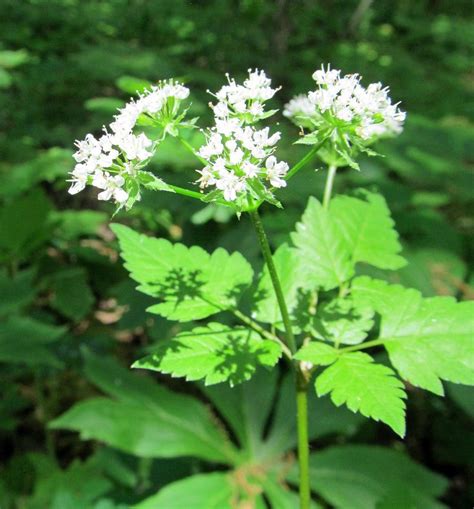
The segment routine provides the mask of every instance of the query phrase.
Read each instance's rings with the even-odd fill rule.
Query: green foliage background
[[[245,435],[229,409],[219,407],[219,398],[236,398],[235,407],[249,398],[241,388],[236,396],[183,383],[160,376],[158,386],[135,374],[125,375],[116,364],[129,365],[156,344],[193,328],[193,324],[176,325],[144,311],[154,300],[137,292],[118,258],[117,243],[108,225],[112,209],[96,201],[93,193],[69,197],[65,180],[72,166],[73,140],[98,130],[136,89],[163,78],[178,77],[192,89],[192,114],[208,119],[206,90],[220,88],[226,71],[239,78],[250,67],[265,68],[275,84],[284,86],[276,99],[279,107],[293,95],[312,88],[311,73],[323,63],[365,76],[363,82],[382,81],[409,114],[404,135],[378,148],[387,157],[362,160],[361,172],[343,171],[336,184],[339,193],[361,186],[384,193],[400,233],[408,266],[389,274],[369,273],[420,290],[424,296],[452,295],[462,299],[474,299],[473,187],[473,74],[474,24],[471,1],[463,0],[294,1],[284,0],[106,0],[3,0],[0,5],[0,376],[2,396],[0,403],[0,508],[115,509],[136,504],[168,484],[194,473],[213,471],[213,463],[232,463],[232,457],[252,450],[253,458],[272,449],[272,429],[286,429],[288,449],[295,431],[279,422],[279,411],[262,410],[263,422],[248,421],[255,434]],[[390,486],[368,468],[362,486],[383,486],[359,500],[361,507],[441,507],[430,500],[440,496],[444,504],[455,509],[472,506],[469,479],[473,472],[472,390],[449,385],[445,400],[408,387],[408,436],[404,442],[376,423],[356,420],[351,413],[335,414],[325,402],[314,419],[312,472],[316,484],[331,463],[335,473],[324,478],[319,495],[334,507],[355,507],[355,485],[340,483],[348,464],[361,457],[387,471],[407,469],[406,456],[449,479],[430,477],[400,494],[400,478],[392,474]],[[189,202],[167,193],[150,193],[128,213],[115,217],[135,229],[188,245],[199,244],[210,252],[220,245],[231,251],[240,249],[259,270],[258,246],[248,221],[235,219],[226,209]],[[307,169],[296,176],[281,194],[285,210],[264,209],[264,221],[275,246],[286,241],[311,196],[322,197],[324,173]],[[167,181],[186,184],[194,180],[195,162],[170,142],[157,152],[152,169]],[[289,146],[298,133],[283,119],[280,126],[287,140],[280,153],[281,159],[296,162],[305,149]],[[295,507],[290,495],[273,479],[267,479],[266,493],[273,493],[272,507]],[[217,472],[186,489],[207,492],[223,484],[223,474]],[[159,502],[166,509],[180,492],[176,484],[166,487]],[[210,447],[202,447],[200,434],[194,441],[185,422],[198,422]],[[80,439],[76,434],[59,429],[69,419],[84,439],[93,437],[109,445]],[[228,444],[214,415],[226,421],[236,444]],[[167,428],[163,411],[179,418],[180,426]],[[88,421],[91,407],[99,415],[107,407],[110,417]],[[127,390],[116,391],[113,381],[127,377]],[[77,401],[74,420],[69,413],[56,420]],[[389,457],[378,448],[367,450],[365,444],[384,446]],[[261,397],[273,401],[272,389]],[[276,379],[262,384],[276,387]]]

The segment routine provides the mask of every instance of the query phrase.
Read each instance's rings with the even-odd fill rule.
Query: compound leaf
[[[362,352],[354,352],[341,355],[334,363],[323,371],[316,379],[315,384],[316,391],[319,397],[330,393],[332,401],[338,406],[346,404],[348,408],[354,412],[358,412],[377,421],[381,421],[387,424],[398,434],[403,437],[405,433],[405,405],[403,400],[406,396],[402,383],[391,369],[383,365],[374,363],[372,357]]]
[[[385,200],[381,195],[364,191],[359,191],[364,199],[347,196],[336,196],[330,203],[330,213],[338,229],[345,240],[354,262],[365,262],[382,269],[397,269],[405,265],[405,259],[399,255],[402,249],[398,239],[398,235]]]
[[[165,344],[155,353],[135,362],[133,367],[153,370],[169,374],[175,377],[184,377],[190,381],[204,379],[207,386],[226,381],[232,386],[249,379],[255,371],[258,365],[274,366],[281,355],[281,348],[278,343],[262,339],[256,332],[245,328],[233,328],[217,323],[210,323],[203,327],[198,327],[189,332],[184,332]]]
[[[329,214],[315,198],[311,197],[307,207],[302,217],[302,221],[296,225],[296,232],[292,233],[292,240],[298,251],[304,267],[307,284],[327,290],[340,286],[352,276],[354,271],[346,241]]]
[[[151,379],[132,373],[112,360],[85,353],[86,362],[85,367],[86,376],[109,396],[89,399],[79,402],[49,424],[54,429],[64,428],[80,432],[82,438],[99,440],[128,453],[138,456],[151,458],[158,457],[192,456],[211,461],[230,464],[235,461],[237,453],[215,421],[205,405],[193,397],[175,393],[157,384]]]
[[[230,254],[221,247],[211,254],[196,246],[189,248],[181,244],[173,244],[164,239],[155,239],[137,233],[122,225],[115,224],[111,227],[118,237],[125,266],[130,272],[132,279],[140,283],[139,290],[149,295],[160,298],[161,302],[152,306],[148,310],[171,320],[186,321],[202,319],[235,305],[242,291],[251,283],[253,275],[252,268],[240,253]]]
[[[381,315],[380,339],[384,340],[391,362],[402,378],[414,385],[440,395],[444,393],[441,380],[470,385],[474,385],[474,301],[468,301],[457,303],[453,297],[436,297],[424,299],[418,291],[365,277],[355,279],[352,291],[355,299],[371,306]]]

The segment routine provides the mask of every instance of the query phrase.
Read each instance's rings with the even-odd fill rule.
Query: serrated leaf
[[[354,281],[352,293],[358,301],[371,305],[381,316],[380,339],[385,341],[384,345],[389,354],[390,360],[401,376],[412,384],[440,395],[444,393],[441,380],[470,385],[474,385],[474,301],[468,301],[457,303],[453,297],[438,297],[423,299],[418,291],[361,276]]]
[[[134,363],[133,367],[152,370],[170,374],[175,377],[184,377],[190,381],[204,379],[207,385],[228,381],[231,386],[241,383],[251,378],[258,365],[271,367],[275,365],[281,355],[281,348],[278,343],[262,339],[256,332],[245,328],[233,328],[217,323],[210,323],[203,327],[198,327],[189,332],[182,333],[161,347],[157,352]]]
[[[278,274],[280,278],[280,282],[288,309],[290,313],[297,303],[298,289],[304,285],[304,274],[300,264],[301,258],[297,250],[291,248],[286,244],[282,244],[276,251],[273,256],[273,260]],[[276,324],[282,321],[280,309],[278,304],[273,286],[269,275],[267,266],[265,265],[258,284],[254,298],[256,302],[256,308],[254,318],[262,322]]]
[[[157,177],[153,174],[149,172],[145,171],[138,171],[138,178],[141,184],[146,188],[152,190],[159,191],[176,192],[172,188],[161,179]]]
[[[416,509],[440,509],[445,506],[435,500],[441,496],[448,486],[448,480],[417,463],[401,452],[384,447],[360,445],[344,445],[334,446],[318,452],[310,456],[310,477],[312,489],[336,509],[376,509],[382,501],[386,504],[396,489],[408,490],[418,495],[418,500],[424,502]],[[296,483],[299,476],[295,467],[290,473],[290,480]],[[396,509],[406,509],[403,505]]]
[[[339,286],[350,278],[354,272],[348,249],[344,238],[332,220],[329,214],[315,198],[311,197],[300,222],[296,227],[296,232],[292,233],[291,238],[297,249],[302,262],[304,266],[307,283],[316,287],[328,290]]]
[[[212,461],[228,464],[235,462],[237,453],[205,405],[193,397],[175,393],[157,384],[152,380],[134,373],[108,358],[98,357],[86,352],[85,372],[88,379],[110,396],[89,399],[79,402],[49,424],[54,429],[68,429],[80,432],[82,438],[99,440],[128,453],[147,458],[161,457],[192,456]],[[133,427],[131,424],[131,416],[133,416]]]
[[[192,508],[201,509],[232,509],[233,505],[232,502],[235,491],[230,476],[224,473],[210,473],[192,476],[172,483],[164,487],[156,494],[144,500],[133,507],[133,509],[155,509],[159,508],[174,509]]]
[[[158,298],[163,302],[151,306],[148,310],[172,320],[187,321],[205,318],[224,309],[235,306],[242,292],[252,282],[253,272],[251,267],[241,254],[237,252],[230,254],[220,247],[211,254],[196,246],[189,248],[181,244],[173,244],[164,239],[156,239],[141,235],[122,225],[115,224],[111,227],[119,238],[121,254],[125,261],[125,267],[130,271],[132,279],[140,283],[138,290]]]
[[[326,303],[320,305],[314,318],[312,323],[311,332],[316,338],[343,344],[355,345],[363,341],[374,324],[373,317],[374,313],[370,306],[357,305],[352,299],[344,298],[346,299],[338,298]]]
[[[337,359],[339,354],[337,350],[331,346],[320,342],[311,342],[302,347],[294,356],[295,359],[302,361],[310,362],[316,366],[326,366],[334,363]]]
[[[358,412],[377,421],[381,421],[387,424],[398,434],[403,437],[405,433],[405,404],[403,400],[406,396],[403,384],[391,369],[383,365],[374,363],[372,357],[362,352],[355,352],[341,355],[336,362],[324,370],[316,379],[315,384],[316,391],[319,397],[330,393],[332,401],[338,406],[346,404],[348,408],[354,412]]]
[[[398,240],[398,235],[385,200],[381,195],[364,191],[358,192],[364,199],[347,196],[337,196],[330,202],[330,212],[340,232],[346,240],[353,262],[365,262],[382,269],[398,269],[406,264],[405,260],[399,254],[402,248]]]

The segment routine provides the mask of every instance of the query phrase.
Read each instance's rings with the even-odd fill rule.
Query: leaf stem
[[[282,348],[283,353],[290,359],[292,359],[292,353],[284,342],[277,336],[268,331],[261,326],[256,322],[247,316],[237,309],[231,309],[230,311],[240,320],[247,325],[257,332],[263,337],[269,340],[279,343]]]
[[[300,170],[309,162],[310,162],[326,141],[327,138],[324,138],[321,142],[313,146],[311,150],[297,163],[293,166],[285,176],[285,180],[289,180],[293,176]]]
[[[297,374],[296,401],[297,405],[297,420],[298,442],[298,457],[300,481],[299,491],[300,493],[300,509],[309,509],[311,496],[310,492],[309,471],[309,445],[308,422],[308,414],[307,391],[308,384],[303,374],[299,371]]]
[[[292,353],[296,352],[296,343],[292,329],[291,322],[279,278],[274,264],[272,255],[267,236],[264,230],[258,210],[255,209],[249,212],[253,224],[257,234],[263,256],[268,269],[277,300],[280,310],[286,334],[286,343]]]
[[[329,168],[324,192],[323,203],[323,208],[327,209],[329,206],[329,204],[331,197],[333,187],[334,179],[336,174],[337,168],[335,165],[330,165]]]
[[[373,347],[382,345],[388,342],[390,340],[388,339],[379,339],[381,338],[361,343],[357,345],[342,348],[338,351],[341,353],[347,353],[362,350]]]
[[[185,196],[197,199],[201,201],[205,200],[204,199],[204,195],[201,193],[184,188],[178,186],[167,184],[169,188],[170,188],[176,193]]]

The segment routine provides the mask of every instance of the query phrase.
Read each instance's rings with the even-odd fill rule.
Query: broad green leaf
[[[31,318],[11,316],[8,320],[0,321],[0,362],[19,363],[30,365],[47,365],[55,367],[61,367],[61,362],[48,348],[49,344],[58,340],[65,334],[65,328],[51,325],[41,322]]]
[[[391,427],[396,433],[403,437],[405,433],[405,404],[403,400],[406,396],[403,384],[391,369],[383,365],[374,363],[372,357],[362,352],[355,352],[341,355],[336,362],[324,370],[316,379],[315,384],[316,391],[319,397],[330,393],[332,401],[338,406],[346,404],[348,408],[354,412],[359,412],[363,415],[385,423]]]
[[[296,232],[292,233],[292,240],[296,247],[304,270],[307,284],[327,290],[337,287],[349,279],[353,274],[353,264],[350,258],[351,254],[347,247],[345,239],[336,226],[330,215],[315,198],[311,197],[307,207],[302,217],[302,221],[296,225]]]
[[[361,276],[354,281],[352,293],[358,301],[372,306],[381,316],[380,339],[385,341],[384,345],[389,354],[390,360],[402,378],[414,385],[431,391],[439,395],[443,394],[442,380],[474,386],[474,301],[457,302],[451,297],[438,297],[423,299],[418,291]]]
[[[13,51],[11,50],[4,50],[0,51],[0,67],[7,68],[13,68],[23,64],[28,61],[29,57],[28,51],[24,49],[23,49]]]
[[[341,234],[345,239],[354,262],[365,262],[382,269],[397,269],[405,265],[405,260],[400,256],[401,248],[390,212],[384,198],[380,195],[361,190],[360,194],[364,199],[346,196],[336,196],[330,203],[330,214]]]
[[[112,115],[116,114],[118,109],[124,106],[124,102],[122,100],[112,97],[95,97],[87,100],[84,104],[86,110],[91,111],[103,113],[108,115]]]
[[[301,258],[296,250],[291,248],[285,243],[278,248],[273,256],[275,266],[280,278],[280,281],[287,306],[290,312],[296,306],[298,294],[298,289],[304,285],[304,281],[303,272],[300,264]],[[262,322],[276,324],[282,321],[281,314],[266,264],[259,281],[255,295],[256,307],[254,318]]]
[[[18,259],[22,259],[32,252],[47,239],[48,230],[47,219],[51,209],[51,204],[43,191],[36,189],[29,194],[18,199],[0,209],[0,259],[4,256]]]
[[[335,509],[378,509],[380,503],[388,504],[389,496],[397,489],[406,490],[417,494],[422,505],[414,506],[418,509],[439,509],[446,507],[435,499],[441,496],[447,488],[447,480],[441,476],[430,471],[401,452],[376,446],[354,445],[329,447],[310,456],[310,475],[312,490],[317,493]],[[296,483],[299,476],[295,467],[290,474],[290,480]],[[403,505],[396,509],[406,509]]]
[[[338,298],[319,306],[310,330],[314,337],[339,344],[345,344],[354,345],[363,341],[374,324],[373,317],[374,313],[370,306],[359,305],[350,299],[344,299]]]
[[[262,457],[262,451],[265,447],[264,442],[265,427],[267,423],[277,389],[278,369],[267,370],[261,368],[256,370],[255,375],[248,381],[233,388],[223,384],[211,386],[200,386],[204,392],[222,416],[237,438],[241,447],[249,460]]]
[[[294,356],[295,359],[312,363],[316,366],[326,366],[335,362],[339,355],[337,350],[331,346],[320,342],[310,342],[302,347]]]
[[[82,438],[100,440],[123,451],[142,457],[156,457],[195,456],[206,460],[224,463],[234,463],[238,454],[218,426],[206,406],[192,397],[171,392],[148,378],[134,374],[117,364],[113,360],[86,354],[85,373],[90,380],[111,397],[110,399],[103,397],[88,399],[78,403],[51,423],[51,427],[55,429],[64,428],[80,432]],[[131,426],[130,416],[133,416],[133,426]]]
[[[101,226],[105,225],[108,217],[106,213],[93,210],[66,210],[53,213],[53,217],[58,223],[58,235],[61,239],[68,240],[75,240],[82,236],[97,236],[98,233]]]
[[[233,498],[235,492],[235,488],[229,475],[224,473],[210,473],[197,475],[180,480],[170,484],[161,489],[157,494],[146,499],[133,507],[133,509],[156,509],[160,508],[167,509],[234,509]]]
[[[53,295],[50,303],[51,307],[67,318],[73,321],[79,321],[89,314],[95,299],[87,280],[87,272],[82,268],[70,268],[56,273],[52,276],[50,285]]]
[[[133,367],[152,370],[170,374],[175,377],[184,377],[189,381],[204,379],[207,386],[226,381],[232,386],[250,379],[256,369],[260,365],[271,367],[277,363],[281,353],[281,348],[278,343],[268,340],[264,340],[255,332],[249,329],[237,327],[232,328],[215,322],[196,328],[191,331],[182,333],[159,348],[157,352],[134,363]]]
[[[9,277],[5,271],[0,271],[0,316],[9,313],[17,311],[26,306],[35,298],[36,291],[33,287],[33,280],[35,276],[35,271],[30,269],[20,272],[13,277]]]
[[[132,279],[140,283],[139,290],[151,296],[159,297],[163,302],[150,307],[149,311],[160,315],[172,320],[187,321],[205,318],[222,310],[236,305],[241,292],[251,283],[253,274],[252,268],[239,252],[231,254],[220,248],[210,254],[196,246],[189,248],[181,244],[173,244],[164,239],[156,239],[141,235],[122,225],[115,224],[112,228],[119,238],[122,256],[125,261],[125,267],[130,271]]]

